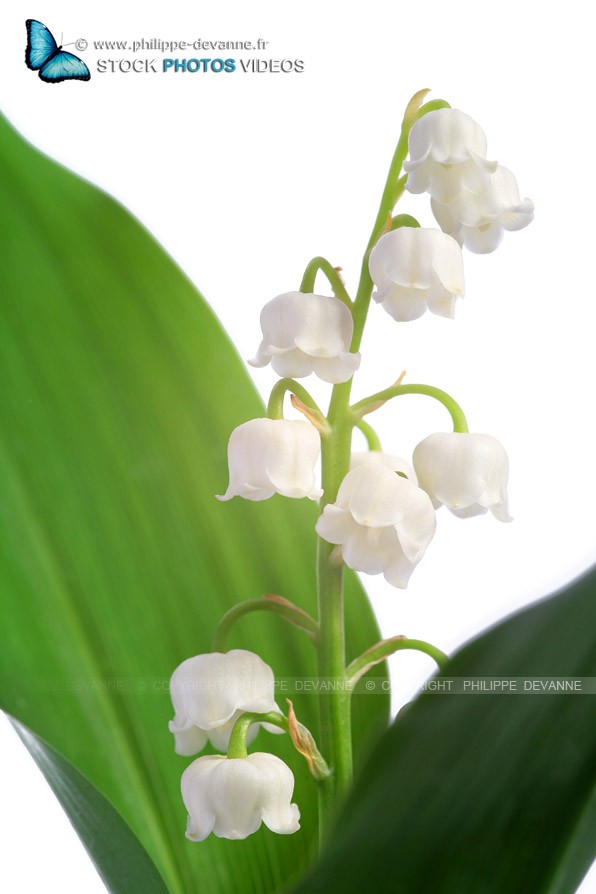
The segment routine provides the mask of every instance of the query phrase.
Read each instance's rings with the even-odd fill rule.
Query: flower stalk
[[[422,384],[398,384],[363,399],[352,405],[351,410],[358,420],[369,413],[374,411],[388,401],[396,397],[408,394],[424,395],[433,398],[444,405],[450,414],[452,419],[454,432],[468,433],[468,423],[464,412],[460,405],[446,392],[436,387]]]
[[[382,449],[381,443],[378,435],[371,425],[366,422],[361,418],[356,424],[356,426],[363,434],[366,440],[369,451],[381,451]]]
[[[322,257],[315,257],[309,263],[305,269],[300,287],[300,291],[304,293],[309,293],[313,292],[317,275],[319,271],[325,275],[331,286],[335,296],[345,303],[350,309],[352,305],[352,301],[346,289],[340,274],[340,268],[333,267],[329,261]]]
[[[298,397],[304,405],[314,411],[322,418],[324,418],[323,414],[317,404],[307,390],[292,378],[284,377],[277,382],[270,393],[267,409],[267,415],[269,419],[279,420],[284,418],[283,411],[283,404],[286,393],[292,394]]]
[[[252,712],[247,712],[238,717],[231,732],[227,754],[229,760],[244,759],[248,756],[247,743],[250,728],[256,723],[266,723],[272,725],[289,734],[295,748],[306,760],[311,774],[318,783],[326,781],[330,775],[330,771],[319,751],[314,738],[308,728],[298,721],[291,701],[287,699],[289,711],[287,717],[280,712],[270,712],[263,714]]]
[[[262,597],[241,602],[232,607],[221,619],[213,639],[212,652],[225,652],[229,632],[238,620],[247,614],[257,611],[271,612],[306,633],[313,643],[316,642],[318,631],[318,624],[307,612],[283,597],[272,594],[266,594]]]
[[[322,751],[331,765],[332,775],[327,785],[320,786],[320,828],[323,837],[335,802],[349,789],[352,778],[351,693],[347,683],[345,644],[344,597],[344,566],[332,561],[336,547],[319,536],[317,542],[317,589],[318,619],[320,632],[317,648],[319,676],[346,680],[346,686],[319,699],[319,707]],[[355,352],[359,350],[372,295],[373,283],[368,264],[370,251],[384,230],[388,218],[405,188],[405,178],[398,178],[408,151],[408,135],[427,90],[423,90],[413,97],[406,110],[398,143],[390,166],[377,215],[363,259],[358,289],[352,309],[354,328],[350,351]],[[358,419],[349,407],[352,379],[334,386],[327,417],[332,432],[322,441],[322,481],[323,495],[319,505],[322,512],[327,504],[335,501],[341,483],[349,471],[352,433]]]
[[[261,714],[254,712],[247,712],[238,717],[234,725],[230,736],[227,754],[228,759],[243,759],[247,757],[247,737],[251,726],[256,723],[268,723],[279,728],[285,732],[288,732],[288,723],[287,719],[283,714],[272,711],[265,714]]]
[[[448,657],[441,650],[431,644],[424,641],[408,638],[404,636],[398,636],[382,640],[363,653],[349,664],[346,671],[350,687],[354,687],[360,678],[374,666],[399,651],[406,650],[414,650],[426,654],[432,658],[441,670],[447,665]]]
[[[317,590],[318,620],[320,633],[317,644],[318,677],[344,680],[346,676],[344,601],[344,566],[333,561],[334,546],[318,536],[317,541]],[[350,693],[347,684],[321,697],[319,701],[320,733],[322,751],[333,773],[319,788],[319,816],[321,835],[325,834],[331,812],[336,802],[349,788],[352,778],[352,750]],[[321,512],[327,503],[334,500],[342,480],[349,468],[352,425],[347,412],[339,413],[336,405],[336,414],[330,419],[332,431],[322,444],[322,476],[323,496],[320,502]],[[334,393],[341,388],[345,391],[345,384],[334,387]]]

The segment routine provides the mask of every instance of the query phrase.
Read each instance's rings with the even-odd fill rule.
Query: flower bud
[[[413,126],[409,135],[409,161],[404,162],[404,169],[408,174],[406,188],[413,193],[429,192],[433,198],[442,203],[448,203],[454,200],[463,188],[476,194],[484,191],[490,186],[490,174],[496,170],[497,162],[486,160],[487,141],[482,128],[468,115],[456,109],[446,108],[429,112],[421,117]]]
[[[310,731],[298,721],[291,699],[286,699],[288,706],[288,731],[293,744],[296,749],[306,760],[311,774],[316,781],[321,782],[331,777],[331,770],[322,756]]]
[[[456,299],[464,294],[464,278],[461,248],[453,238],[437,229],[402,227],[382,236],[370,252],[369,270],[376,287],[373,297],[395,320],[403,322],[413,320],[421,316],[428,309],[435,314],[453,318]]]
[[[259,418],[248,421],[236,428],[230,436],[228,447],[229,483],[226,494],[216,496],[220,500],[228,500],[237,495],[252,501],[261,501],[277,493],[287,497],[318,500],[323,491],[316,486],[314,470],[320,451],[320,436],[310,422]]]
[[[344,561],[350,568],[370,574],[383,573],[387,581],[395,587],[406,588],[412,571],[423,555],[435,532],[435,515],[431,502],[426,493],[412,483],[379,463],[365,463],[350,471],[341,483],[335,503],[326,505],[316,524],[317,533],[328,542],[341,545]]]
[[[239,649],[223,653],[212,653],[197,655],[182,662],[174,672],[170,682],[170,694],[176,715],[168,725],[175,738],[175,749],[178,754],[191,755],[201,750],[209,740],[219,751],[226,751],[233,726],[238,716],[245,712],[267,713],[271,711],[280,712],[274,700],[274,675],[270,667],[255,654],[249,651]],[[256,724],[251,727],[247,741],[253,741],[261,724]],[[281,732],[278,728],[270,724],[263,724],[270,732]]]
[[[490,510],[498,520],[507,522],[512,520],[508,512],[507,496],[508,458],[505,450],[498,440],[487,434],[450,432],[433,434],[424,439],[414,450],[413,461],[420,485],[430,496],[436,509],[443,504],[456,515],[463,518],[478,515]]]
[[[212,832],[218,837],[230,839],[244,839],[258,830],[263,822],[271,831],[281,834],[292,834],[300,828],[300,813],[296,804],[291,803],[294,785],[294,777],[289,767],[280,758],[268,753],[255,753],[243,758],[229,758],[217,755],[206,755],[195,760],[183,773],[181,783],[182,797],[188,812],[186,837],[192,841],[202,841]]]
[[[353,334],[353,319],[349,308],[338,297],[317,295],[310,293],[292,292],[278,296],[266,304],[261,313],[260,320],[263,338],[255,359],[248,361],[252,366],[261,367],[270,362],[277,375],[298,378],[306,376],[313,372],[324,381],[335,384],[349,380],[360,363],[360,354],[349,352]]]

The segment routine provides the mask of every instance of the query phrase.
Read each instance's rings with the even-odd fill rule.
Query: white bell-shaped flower
[[[383,573],[388,583],[400,588],[406,588],[412,571],[422,557],[434,534],[436,521],[431,501],[425,492],[412,483],[381,464],[373,462],[360,465],[349,472],[341,483],[335,503],[326,505],[316,524],[317,534],[330,543],[341,545],[344,562],[352,569],[370,574]]]
[[[482,128],[468,115],[456,109],[445,108],[426,113],[412,126],[409,136],[409,161],[404,162],[404,169],[408,174],[406,188],[413,193],[429,192],[438,202],[448,203],[454,200],[462,188],[477,194],[484,191],[490,186],[490,174],[496,170],[497,162],[486,160],[487,141]]]
[[[427,309],[436,314],[451,318],[454,314],[455,300],[464,294],[463,260],[460,246],[453,238],[437,229],[410,227],[401,227],[382,236],[370,252],[369,270],[376,287],[373,297],[396,321],[405,322],[419,318]]]
[[[249,651],[238,649],[223,653],[210,653],[198,655],[183,661],[173,673],[170,683],[170,694],[176,716],[168,725],[175,738],[175,749],[178,754],[191,755],[201,750],[209,740],[216,749],[226,752],[233,726],[238,716],[244,712],[266,713],[279,710],[274,699],[274,675],[270,667],[255,654]],[[253,741],[261,725],[273,733],[282,732],[279,728],[270,724],[253,724],[250,729],[247,741]]]
[[[424,439],[414,450],[413,461],[420,485],[430,496],[436,509],[443,504],[456,515],[463,518],[478,515],[490,511],[500,521],[507,522],[512,520],[508,511],[507,487],[508,477],[508,459],[506,451],[496,438],[486,434],[450,432],[433,434]]]
[[[229,758],[217,755],[206,755],[195,760],[183,773],[181,783],[182,797],[188,812],[186,836],[190,841],[202,841],[212,833],[221,838],[243,839],[256,832],[263,822],[272,831],[279,834],[292,834],[299,829],[300,810],[296,804],[291,803],[294,785],[294,778],[291,770],[280,758],[268,753],[253,753],[244,758]]]
[[[349,380],[360,363],[360,354],[349,352],[353,334],[353,318],[349,309],[338,297],[296,292],[291,292],[278,296],[266,304],[261,313],[260,321],[263,337],[255,359],[248,361],[252,366],[262,367],[270,362],[277,375],[297,378],[307,376],[313,372],[324,381],[335,384]]]
[[[504,230],[512,231],[522,229],[530,224],[534,216],[534,204],[529,198],[521,200],[515,176],[505,167],[499,166],[491,178],[490,188],[483,193],[475,194],[463,189],[456,199],[449,204],[443,204],[431,199],[431,206],[436,219],[442,229],[471,251],[478,254],[493,252],[502,240]]]
[[[228,447],[229,483],[226,494],[216,496],[220,500],[228,500],[237,495],[254,502],[264,500],[277,493],[287,497],[318,500],[323,491],[316,486],[315,468],[320,452],[320,437],[316,429],[309,422],[297,420],[274,420],[267,418],[259,418],[248,421],[236,428],[230,436]]]
[[[414,469],[411,464],[404,459],[381,451],[370,450],[365,452],[352,452],[350,460],[350,468],[353,469],[366,464],[379,464],[404,477],[413,484],[417,484],[417,477]]]

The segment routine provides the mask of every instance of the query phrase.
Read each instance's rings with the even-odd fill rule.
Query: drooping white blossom
[[[410,227],[401,227],[383,235],[372,249],[369,261],[369,270],[376,287],[373,297],[396,320],[402,322],[413,320],[421,316],[428,309],[435,314],[453,318],[456,299],[464,295],[464,278],[462,252],[459,244],[451,237],[437,229]]]
[[[459,243],[475,253],[488,253],[494,251],[501,242],[504,230],[512,231],[522,229],[530,224],[534,216],[534,204],[529,198],[521,200],[516,179],[512,172],[503,166],[499,166],[491,178],[490,187],[479,195],[463,189],[451,204],[441,204],[432,198],[431,206],[436,219],[443,231],[454,237]]]
[[[296,292],[291,292],[278,296],[264,306],[260,319],[263,338],[255,358],[249,362],[252,366],[261,367],[270,362],[277,375],[298,378],[306,376],[313,372],[323,380],[334,384],[344,382],[351,378],[360,363],[360,354],[349,351],[353,333],[353,318],[349,309],[338,297]]]
[[[170,682],[170,694],[175,713],[174,719],[168,725],[175,738],[175,749],[178,754],[191,755],[201,751],[209,739],[216,749],[226,752],[233,725],[242,712],[266,713],[279,710],[274,699],[274,675],[270,667],[255,654],[246,650],[238,649],[223,653],[216,652],[198,655],[185,660],[175,669]],[[279,728],[270,724],[252,724],[246,741],[251,742],[257,734],[259,726],[263,725],[271,732],[280,732]]]
[[[456,109],[446,108],[429,112],[421,117],[412,127],[409,136],[409,159],[404,164],[404,169],[408,174],[406,188],[413,193],[429,192],[433,198],[442,203],[448,203],[454,200],[463,188],[476,194],[484,191],[490,186],[490,174],[497,169],[497,162],[486,160],[487,141],[483,130],[470,116]]]
[[[350,460],[350,468],[353,469],[366,464],[378,464],[400,474],[413,484],[417,484],[417,477],[414,469],[411,464],[404,459],[381,451],[370,450],[365,452],[352,452]]]
[[[371,574],[383,573],[388,583],[400,588],[406,588],[412,571],[422,557],[435,532],[435,514],[430,499],[423,490],[381,464],[372,462],[360,465],[349,472],[341,483],[335,504],[327,504],[317,522],[316,529],[319,536],[331,543],[340,545],[345,563],[355,570]]]
[[[186,836],[190,841],[202,841],[212,833],[221,838],[244,839],[258,830],[263,822],[272,831],[279,834],[292,834],[299,829],[300,810],[296,804],[291,803],[294,785],[294,777],[289,767],[277,757],[268,753],[253,753],[244,758],[229,758],[217,755],[206,755],[195,760],[183,773],[181,783],[182,797],[188,812]]]
[[[456,515],[463,518],[478,515],[490,511],[499,521],[512,521],[508,511],[507,485],[508,479],[508,459],[506,451],[496,438],[486,434],[450,432],[433,434],[424,439],[414,450],[413,461],[420,485],[430,496],[436,508],[443,504]]]
[[[297,420],[273,420],[265,417],[251,420],[235,428],[230,437],[228,447],[229,484],[225,494],[216,496],[220,500],[228,500],[237,495],[252,501],[261,501],[277,493],[287,497],[317,500],[322,493],[315,480],[315,467],[320,451],[320,437],[317,431],[309,422]]]

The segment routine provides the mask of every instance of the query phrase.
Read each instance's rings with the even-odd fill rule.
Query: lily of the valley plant
[[[288,732],[319,787],[322,830],[335,804],[350,785],[352,773],[350,702],[353,686],[369,668],[404,647],[424,651],[441,665],[446,657],[433,645],[399,636],[375,644],[348,665],[345,653],[343,611],[343,567],[369,574],[382,574],[389,585],[405,589],[435,533],[435,512],[442,504],[461,519],[490,511],[499,521],[510,521],[507,503],[508,457],[501,443],[489,434],[470,432],[463,410],[450,395],[433,385],[398,382],[352,404],[352,379],[360,364],[359,349],[372,298],[399,324],[414,320],[427,312],[451,318],[464,289],[462,246],[478,254],[494,251],[505,231],[524,228],[533,218],[533,202],[521,199],[513,173],[487,157],[487,140],[479,124],[441,100],[424,103],[426,89],[415,95],[407,106],[401,132],[364,259],[355,297],[351,298],[337,268],[320,256],[308,263],[298,291],[289,291],[268,301],[261,314],[262,339],[251,365],[268,365],[282,378],[273,386],[266,418],[247,420],[231,433],[228,449],[229,485],[220,499],[266,500],[275,494],[297,499],[319,500],[317,567],[318,619],[281,596],[243,601],[225,616],[215,634],[213,653],[187,658],[172,674],[171,693],[175,714],[170,726],[179,755],[196,755],[209,744],[222,754],[199,755],[183,772],[182,796],[188,812],[187,838],[199,842],[211,834],[230,839],[245,838],[265,824],[273,833],[290,834],[299,830],[299,807],[293,801],[294,778],[290,767],[268,751],[247,752],[258,731]],[[319,742],[297,719],[289,701],[287,715],[274,700],[274,672],[256,654],[240,649],[225,651],[226,632],[239,616],[257,610],[273,611],[308,634],[317,652],[319,676],[345,683],[319,698]],[[364,417],[403,394],[416,394],[441,402],[450,415],[453,431],[432,433],[414,448],[412,463],[382,451],[377,434]],[[393,212],[406,191],[430,194],[432,211],[441,229],[422,227],[412,215]],[[297,379],[313,375],[333,385],[328,409],[324,413]],[[352,454],[352,435],[357,428],[364,434],[370,451]],[[284,401],[288,395],[305,420],[284,419]],[[318,273],[327,278],[329,295],[314,292]],[[267,733],[259,733],[261,749],[267,747]],[[320,455],[322,482],[315,473]]]

